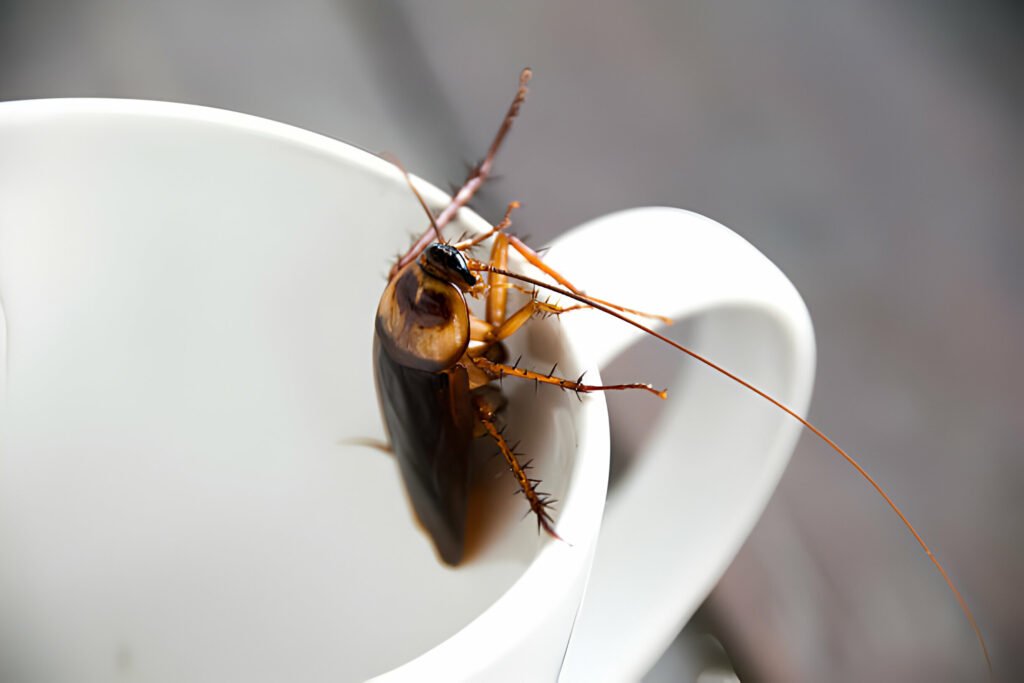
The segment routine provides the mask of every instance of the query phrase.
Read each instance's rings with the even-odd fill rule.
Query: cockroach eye
[[[477,278],[469,269],[466,259],[460,251],[449,245],[435,242],[429,245],[425,250],[420,261],[421,266],[431,275],[452,283],[462,289],[466,289],[477,284]]]

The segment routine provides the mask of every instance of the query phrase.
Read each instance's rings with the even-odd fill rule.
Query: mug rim
[[[565,635],[560,651],[567,649],[574,617],[578,611],[591,567],[606,498],[610,452],[607,404],[600,393],[586,396],[576,419],[576,462],[571,471],[560,516],[574,518],[572,543],[546,542],[511,586],[498,599],[451,636],[409,661],[381,674],[373,680],[420,680],[425,675],[444,671],[448,679],[477,676],[500,662],[518,656],[527,642],[538,642],[536,631],[556,628]],[[353,144],[288,124],[249,114],[202,105],[153,100],[149,99],[90,98],[46,98],[0,102],[0,126],[69,117],[111,115],[151,119],[158,125],[179,122],[207,124],[284,142],[323,154],[390,182],[405,183],[394,165]],[[436,205],[448,202],[448,195],[432,184],[412,176],[427,202]],[[566,336],[566,350],[599,381],[596,365]],[[460,212],[460,219],[475,232],[488,229],[491,225],[467,207]],[[565,609],[572,609],[564,629],[559,624]]]

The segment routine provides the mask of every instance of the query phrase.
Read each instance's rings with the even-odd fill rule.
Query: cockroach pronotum
[[[429,227],[393,265],[376,314],[374,352],[375,377],[386,428],[414,508],[443,561],[454,566],[462,560],[465,542],[471,442],[477,435],[494,441],[538,525],[553,538],[560,541],[551,509],[553,499],[538,488],[540,481],[530,476],[529,467],[506,437],[500,416],[505,400],[496,382],[506,377],[553,385],[578,395],[598,391],[639,390],[665,399],[666,391],[641,383],[592,385],[551,372],[537,372],[510,361],[503,343],[536,316],[558,316],[580,308],[595,309],[635,327],[732,380],[789,415],[838,454],[872,486],[904,524],[944,580],[977,637],[991,678],[992,667],[985,639],[963,596],[917,530],[874,478],[829,436],[782,402],[709,359],[655,331],[639,320],[659,316],[630,309],[587,295],[544,262],[540,254],[508,231],[516,202],[511,203],[503,219],[488,232],[452,242],[444,239],[443,230],[489,178],[494,159],[525,99],[531,73],[528,68],[521,73],[518,90],[483,160],[474,167],[446,208],[435,217],[410,181],[410,187],[429,218]],[[509,266],[510,250],[546,276],[548,281],[515,272]],[[483,261],[467,256],[468,250],[492,239],[489,260]],[[509,290],[526,292],[527,302],[509,311]],[[479,318],[468,307],[466,297],[485,300],[485,314]],[[540,297],[544,291],[575,303],[566,306]]]

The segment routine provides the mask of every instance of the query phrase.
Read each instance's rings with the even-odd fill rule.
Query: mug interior
[[[490,483],[472,502],[471,534],[478,539],[472,560],[454,570],[441,564],[414,518],[392,456],[365,444],[385,442],[370,363],[375,310],[391,261],[427,223],[412,195],[390,165],[347,145],[256,118],[181,105],[103,101],[59,101],[0,105],[0,299],[6,324],[6,395],[0,415],[0,679],[101,680],[135,671],[149,680],[362,680],[410,661],[463,629],[521,580],[544,552],[568,552],[537,533],[509,477],[487,460],[478,470]],[[534,462],[569,526],[579,485],[604,492],[600,477],[581,484],[579,445],[596,404],[506,381],[509,431]],[[554,324],[513,339],[529,361],[578,371]],[[487,226],[467,211],[451,234]],[[428,188],[428,201],[441,206],[442,193]]]

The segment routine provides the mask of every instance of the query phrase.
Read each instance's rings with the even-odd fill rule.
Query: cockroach
[[[373,358],[376,385],[388,436],[417,516],[430,535],[443,562],[457,566],[463,558],[470,479],[470,445],[475,436],[493,439],[540,529],[560,541],[551,511],[554,500],[538,488],[541,482],[529,475],[529,464],[506,438],[501,413],[506,401],[495,382],[507,377],[554,385],[577,395],[599,391],[639,390],[664,399],[667,392],[643,383],[585,385],[582,376],[572,379],[520,367],[519,360],[509,364],[504,342],[536,316],[560,315],[582,308],[596,309],[638,329],[732,380],[789,415],[838,454],[870,484],[899,518],[943,578],[977,638],[991,678],[992,666],[985,639],[966,601],[923,538],[880,484],[846,451],[816,426],[774,397],[702,355],[657,332],[637,319],[662,317],[630,309],[587,295],[544,262],[540,254],[508,231],[516,201],[510,204],[502,221],[483,234],[452,242],[445,240],[443,230],[489,178],[496,155],[525,100],[531,70],[521,72],[518,90],[483,160],[475,166],[442,212],[435,216],[406,175],[409,186],[429,218],[429,227],[392,266],[376,313]],[[510,250],[551,279],[546,281],[510,270],[508,260]],[[510,312],[507,296],[510,288],[530,294],[526,303]],[[492,239],[489,259],[484,262],[468,256],[468,250]],[[486,300],[484,317],[473,315],[465,297]],[[538,298],[542,290],[577,303],[566,306]]]

